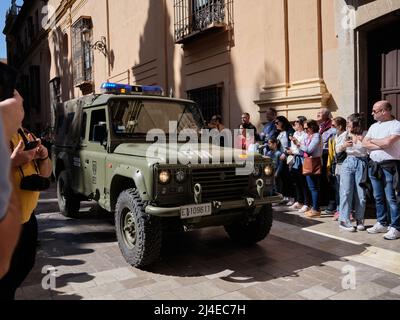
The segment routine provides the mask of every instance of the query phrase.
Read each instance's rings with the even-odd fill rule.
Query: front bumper
[[[246,198],[239,200],[222,202],[216,201],[212,201],[212,214],[217,213],[223,211],[243,208],[244,210],[259,207],[263,205],[282,202],[283,196],[280,194],[276,194],[272,196],[268,196],[263,199]],[[163,217],[180,217],[181,207],[175,207],[169,208],[161,207],[157,207],[149,205],[145,208],[145,212],[150,215],[154,216]]]

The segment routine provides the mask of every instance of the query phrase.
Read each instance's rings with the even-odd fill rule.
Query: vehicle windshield
[[[124,138],[132,136],[146,136],[149,131],[153,129],[159,129],[163,131],[167,134],[178,133],[185,129],[191,129],[199,132],[203,126],[203,119],[197,106],[189,103],[180,103],[172,101],[167,101],[147,99],[114,99],[109,102],[113,131],[115,136]],[[170,121],[174,121],[178,124],[171,133],[170,131]]]

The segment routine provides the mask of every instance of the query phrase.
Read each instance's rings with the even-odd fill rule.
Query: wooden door
[[[382,54],[382,85],[381,92],[383,100],[388,100],[392,104],[393,108],[393,113],[397,119],[400,119],[400,47]]]

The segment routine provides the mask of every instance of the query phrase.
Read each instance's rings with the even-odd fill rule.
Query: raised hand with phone
[[[27,136],[21,127],[18,131],[18,133],[22,140],[19,141],[19,143],[14,150],[11,157],[14,167],[18,167],[25,164],[35,160],[43,161],[49,158],[48,150],[41,144],[41,140],[36,138],[32,134],[28,133]]]

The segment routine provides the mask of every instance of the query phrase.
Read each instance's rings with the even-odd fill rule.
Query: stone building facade
[[[373,101],[383,98],[391,100],[400,116],[400,51],[399,38],[400,0],[145,0],[37,0],[24,2],[23,7],[11,6],[4,32],[7,37],[9,63],[19,68],[21,74],[19,86],[24,95],[28,112],[27,125],[39,131],[51,126],[54,118],[53,107],[58,101],[64,101],[97,91],[103,81],[149,85],[161,85],[166,93],[179,97],[188,97],[198,102],[207,118],[216,113],[222,114],[225,124],[232,128],[237,127],[242,112],[249,112],[254,123],[261,127],[267,107],[273,107],[291,120],[300,114],[314,119],[319,106],[326,106],[339,115],[346,116],[356,111],[370,112]]]

